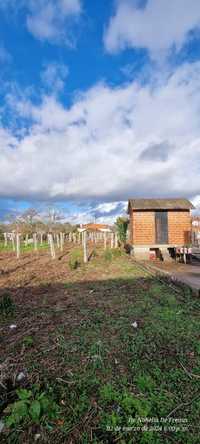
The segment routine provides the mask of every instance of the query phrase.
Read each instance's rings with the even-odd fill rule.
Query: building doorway
[[[166,211],[156,211],[155,214],[155,236],[156,244],[168,244],[168,212]]]

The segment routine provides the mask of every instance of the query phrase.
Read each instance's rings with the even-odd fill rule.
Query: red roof
[[[110,228],[110,226],[106,224],[102,224],[98,223],[100,224],[93,223],[89,223],[87,224],[83,224],[82,227],[90,230],[95,230],[95,231],[97,230]]]

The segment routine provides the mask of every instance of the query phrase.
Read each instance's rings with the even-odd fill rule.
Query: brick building
[[[130,220],[129,227],[129,241],[133,247],[135,256],[138,256],[146,258],[149,256],[149,252],[154,250],[155,252],[163,255],[167,259],[171,250],[176,247],[188,245],[191,241],[191,218],[190,211],[195,207],[186,199],[130,199],[128,203],[128,212]]]

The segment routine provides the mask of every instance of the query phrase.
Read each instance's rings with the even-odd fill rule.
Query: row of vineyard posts
[[[49,251],[52,259],[56,259],[56,251],[63,252],[64,248],[64,244],[68,243],[82,246],[83,250],[84,263],[88,262],[88,247],[90,242],[95,245],[99,243],[103,243],[104,249],[109,248],[118,248],[118,236],[116,232],[109,232],[105,231],[99,232],[91,232],[86,230],[82,230],[76,233],[72,232],[68,233],[61,232],[56,234],[54,233],[46,233],[42,232],[38,233],[33,233],[31,237],[27,234],[25,236],[20,233],[13,232],[9,233],[5,232],[4,235],[4,247],[7,248],[10,244],[12,249],[16,254],[17,259],[19,259],[22,253],[22,248],[23,244],[26,247],[32,244],[34,252],[38,252],[45,242],[47,242],[49,247]]]

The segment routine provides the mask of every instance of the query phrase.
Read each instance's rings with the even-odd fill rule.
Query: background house
[[[81,227],[89,231],[95,231],[106,232],[110,232],[112,231],[111,226],[107,225],[109,224],[93,223],[90,223],[86,224],[82,224]]]
[[[196,246],[200,246],[200,216],[195,216],[193,217],[192,218],[192,237],[193,245]]]

